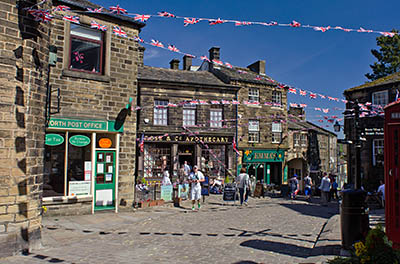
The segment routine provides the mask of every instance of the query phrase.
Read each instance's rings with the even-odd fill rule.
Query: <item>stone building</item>
[[[242,155],[238,162],[239,166],[245,166],[249,174],[255,177],[258,182],[263,182],[267,184],[271,184],[280,185],[287,182],[287,167],[285,164],[285,152],[288,148],[287,133],[287,89],[279,87],[276,83],[268,80],[270,78],[266,75],[265,62],[261,60],[250,65],[246,68],[236,67],[231,68],[205,61],[199,69],[208,71],[212,73],[224,82],[231,85],[235,85],[240,87],[237,100],[239,101],[238,110],[237,145]],[[209,57],[210,61],[220,61],[220,48],[214,47],[209,50]]]
[[[289,134],[288,132],[289,147],[287,153],[288,175],[290,179],[295,173],[298,177],[300,183],[300,187],[303,191],[304,185],[304,178],[308,173],[315,184],[319,184],[323,172],[334,175],[337,175],[337,136],[336,134],[305,120],[305,114],[303,109],[290,107],[288,120],[288,124]]]
[[[130,38],[123,38],[112,34],[113,25],[117,25],[131,36],[136,36],[144,25],[130,18],[108,13],[97,14],[77,12],[100,7],[87,1],[79,0],[42,1],[19,1],[7,0],[0,3],[0,84],[0,149],[2,154],[0,165],[0,257],[37,246],[40,242],[42,209],[46,207],[48,215],[89,213],[104,209],[130,208],[133,202],[134,190],[136,116],[129,113],[126,104],[136,100],[137,81],[138,45]],[[32,7],[41,10],[51,10],[52,20],[45,23],[37,22],[26,8]],[[109,28],[106,32],[90,29],[92,20]],[[63,20],[63,15],[80,16],[80,25]],[[71,11],[59,11],[52,9],[59,5],[69,6]]]
[[[179,60],[172,60],[170,69],[150,67],[146,66],[139,68],[138,81],[138,98],[137,105],[141,108],[138,112],[138,140],[139,150],[137,156],[138,181],[144,179],[149,182],[161,182],[164,171],[168,171],[174,183],[181,174],[180,170],[185,162],[191,166],[198,165],[208,176],[222,179],[230,173],[235,173],[236,167],[232,145],[235,134],[237,107],[231,103],[236,100],[239,87],[232,85],[226,84],[209,72],[203,71],[191,71],[192,57],[184,56],[184,70],[179,70]]]
[[[400,88],[400,73],[394,73],[394,74],[345,90],[344,95],[349,102],[346,106],[347,110],[353,108],[352,102],[358,101],[358,103],[363,104],[368,112],[364,112],[362,107],[359,122],[359,126],[361,137],[366,140],[362,142],[361,149],[361,171],[362,183],[364,187],[369,190],[376,190],[379,185],[379,180],[383,180],[384,176],[384,157],[383,153],[384,149],[384,135],[383,131],[384,125],[384,116],[379,114],[384,106],[391,102],[395,101],[396,95]],[[350,183],[354,183],[356,161],[355,160],[355,151],[354,144],[348,144],[348,170]],[[344,126],[344,132],[347,140],[355,140],[354,118],[350,115],[346,115]]]
[[[34,21],[23,8],[28,7],[36,3],[32,1],[17,1],[3,1],[0,5],[0,110],[0,250],[0,257],[11,255],[21,251],[25,251],[40,246],[41,230],[41,201],[42,195],[41,186],[43,179],[43,165],[45,124],[44,120],[46,92],[45,86],[48,75],[47,69],[48,53],[48,38],[49,26]],[[45,3],[42,8],[49,8],[49,4]]]
[[[51,100],[48,102],[44,162],[43,203],[47,208],[47,215],[92,213],[97,210],[114,210],[131,208],[134,198],[134,187],[136,127],[136,115],[130,113],[129,104],[136,101],[137,85],[137,68],[139,57],[138,45],[133,39],[144,25],[128,17],[109,13],[81,13],[89,8],[95,9],[100,7],[87,1],[60,0],[53,2],[54,6],[61,5],[71,6],[68,15],[79,16],[80,24],[73,23],[61,19],[65,12],[59,10],[50,24],[51,30],[49,46],[56,51],[57,61],[50,69],[49,86]],[[113,26],[119,26],[130,37],[126,38],[113,34]],[[91,28],[92,20],[108,28],[107,32]]]

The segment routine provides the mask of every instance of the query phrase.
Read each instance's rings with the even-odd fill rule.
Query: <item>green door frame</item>
[[[94,211],[103,210],[115,209],[116,205],[116,194],[115,190],[116,180],[116,151],[112,150],[97,150],[96,153],[95,160],[94,191]],[[102,190],[112,190],[112,194],[113,204],[109,205],[100,206],[96,205],[97,197],[97,192]],[[98,164],[102,164],[103,168],[103,173],[98,173]],[[112,162],[107,162],[107,158],[111,153],[112,158]],[[107,177],[111,175],[112,179],[111,181],[107,181]],[[112,173],[109,172],[109,167],[112,163]],[[102,159],[99,159],[100,155],[98,154],[102,154]]]

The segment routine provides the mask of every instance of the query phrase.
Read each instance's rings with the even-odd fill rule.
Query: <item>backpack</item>
[[[297,188],[297,179],[291,179],[290,182],[290,189],[292,190],[296,190]]]

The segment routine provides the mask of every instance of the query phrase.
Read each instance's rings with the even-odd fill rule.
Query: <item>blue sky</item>
[[[379,34],[369,33],[346,32],[337,30],[330,30],[324,33],[304,28],[249,26],[236,27],[233,23],[211,26],[205,21],[184,28],[182,19],[159,18],[155,17],[148,20],[139,37],[147,41],[155,39],[165,44],[173,44],[182,51],[195,55],[207,55],[210,47],[218,45],[221,49],[221,61],[244,67],[260,59],[266,60],[266,74],[276,80],[298,88],[316,92],[334,97],[342,98],[343,90],[359,85],[367,81],[363,74],[370,72],[370,65],[376,60],[369,51],[376,47],[376,38]],[[400,9],[400,1],[388,0],[381,2],[369,0],[336,1],[314,0],[238,1],[234,0],[164,1],[159,0],[131,1],[122,0],[118,2],[106,0],[98,1],[92,0],[97,4],[107,7],[118,4],[132,13],[145,14],[156,14],[160,11],[166,11],[180,16],[229,19],[251,21],[289,23],[294,19],[304,25],[323,26],[339,26],[356,29],[360,27],[382,31],[389,31],[394,28],[400,29],[400,22],[398,13]],[[298,95],[289,95],[289,103],[305,103],[309,105],[306,109],[308,119],[314,121],[320,119],[321,112],[313,111],[314,107],[334,108],[335,107],[344,108],[344,104],[331,102],[323,99],[311,100]],[[146,49],[144,61],[145,65],[168,68],[170,59],[182,57],[178,54],[146,45]],[[342,111],[333,111],[328,114],[342,116]],[[193,64],[200,64],[201,60],[194,60]]]

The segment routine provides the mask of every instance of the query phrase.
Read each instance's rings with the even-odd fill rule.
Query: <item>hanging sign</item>
[[[45,139],[45,144],[49,146],[56,146],[62,144],[64,141],[64,137],[58,134],[46,134]]]
[[[107,138],[102,138],[99,140],[99,144],[100,148],[109,148],[112,146],[112,142],[111,139]]]
[[[69,143],[71,144],[78,147],[82,147],[87,146],[90,142],[90,138],[86,136],[82,135],[76,135],[71,137],[70,136]]]

